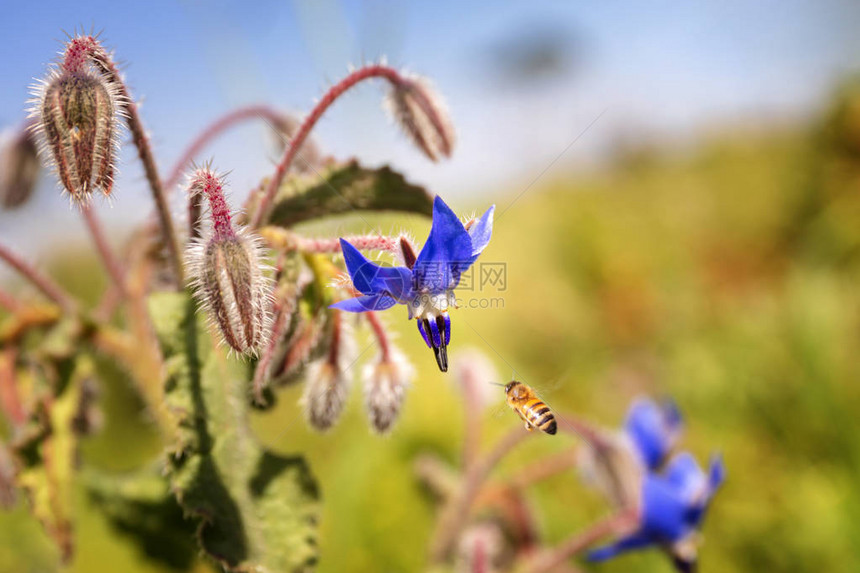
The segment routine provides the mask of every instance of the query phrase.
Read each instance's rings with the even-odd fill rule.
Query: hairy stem
[[[397,70],[383,65],[371,65],[356,70],[328,90],[304,120],[287,147],[281,160],[267,186],[262,199],[250,223],[251,228],[258,228],[268,212],[280,186],[289,170],[297,153],[313,128],[324,113],[343,93],[362,81],[373,78],[383,78],[396,85],[405,81]]]
[[[0,243],[0,258],[18,272],[21,276],[29,281],[50,299],[60,306],[66,312],[72,314],[77,311],[77,304],[73,298],[56,283],[48,277],[42,274],[16,254]]]
[[[95,39],[89,38],[91,45],[89,55],[95,65],[116,85],[125,109],[125,117],[145,173],[155,204],[170,263],[177,279],[177,289],[181,289],[184,282],[184,273],[179,244],[167,201],[152,150],[151,145],[136,104],[118,68],[108,52],[101,47]]]
[[[125,273],[121,264],[114,254],[107,242],[102,225],[94,211],[90,202],[85,202],[82,207],[82,213],[86,224],[102,261],[116,288],[124,295],[126,291],[125,284]]]
[[[525,431],[521,428],[516,428],[507,434],[486,454],[471,465],[465,474],[459,489],[448,501],[443,508],[438,519],[431,546],[431,560],[435,563],[443,563],[447,558],[455,542],[466,523],[469,511],[480,488],[492,470],[504,456],[508,454],[512,449],[533,434]]]
[[[272,124],[279,122],[283,115],[267,105],[253,105],[234,110],[218,119],[200,133],[197,137],[186,149],[180,158],[174,165],[169,175],[165,181],[164,187],[168,194],[178,183],[185,169],[202,150],[208,144],[222,133],[231,127],[241,122],[249,119],[260,118]]]
[[[376,312],[371,311],[369,312],[363,313],[371,328],[376,339],[379,344],[381,355],[381,362],[390,362],[390,342],[381,320]]]
[[[525,569],[525,573],[548,573],[564,563],[564,561],[578,554],[602,538],[612,534],[619,535],[626,533],[635,526],[636,518],[636,512],[631,510],[624,510],[599,521],[589,527],[585,530],[574,534],[555,548],[536,559],[531,566]]]

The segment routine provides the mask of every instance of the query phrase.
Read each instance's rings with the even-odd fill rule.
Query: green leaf
[[[160,293],[150,298],[150,309],[165,359],[167,372],[166,388],[168,404],[178,417],[179,428],[174,453],[169,457],[167,472],[171,487],[181,507],[198,521],[197,537],[202,548],[225,568],[235,571],[287,572],[309,570],[317,560],[318,489],[304,458],[282,456],[265,450],[251,433],[248,424],[248,369],[241,361],[229,358],[212,346],[212,340],[190,297],[184,294]]]
[[[401,211],[431,216],[433,199],[424,187],[407,182],[404,176],[387,166],[376,169],[362,167],[356,160],[334,165],[315,173],[295,175],[287,178],[281,186],[265,223],[287,227],[318,218],[361,210],[374,211]],[[259,201],[260,191],[251,200],[246,212],[254,212]]]
[[[19,434],[15,443],[15,449],[21,465],[16,482],[27,494],[32,512],[58,546],[64,562],[68,562],[73,554],[72,499],[72,488],[75,475],[78,441],[76,426],[80,414],[84,383],[91,377],[93,372],[92,363],[83,356],[74,361],[70,360],[44,365],[51,370],[56,392],[53,397],[46,397],[39,402],[31,418]]]
[[[147,556],[180,570],[187,570],[194,560],[196,549],[193,538],[195,528],[191,522],[184,519],[183,512],[170,490],[168,482],[162,474],[160,466],[153,466],[131,474],[116,475],[94,470],[87,471],[83,476],[90,498],[108,518],[117,530],[135,539]]]

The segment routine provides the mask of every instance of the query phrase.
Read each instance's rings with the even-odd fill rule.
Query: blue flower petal
[[[720,487],[725,480],[726,476],[726,470],[722,458],[718,455],[711,456],[709,471],[709,487],[711,495]]]
[[[632,440],[644,463],[649,469],[654,470],[661,465],[679,437],[682,428],[680,414],[673,403],[668,402],[661,407],[648,399],[639,399],[634,402],[629,411],[625,423],[625,430]]]
[[[655,543],[645,533],[640,531],[632,534],[610,545],[606,546],[590,551],[587,555],[587,560],[593,562],[597,562],[606,560],[626,551],[644,548]]]
[[[663,477],[655,474],[648,474],[645,478],[642,493],[642,506],[641,525],[643,530],[653,537],[670,543],[681,539],[691,531],[690,512],[691,506],[679,493],[674,483]]]
[[[666,469],[665,479],[675,490],[680,498],[691,504],[703,498],[709,489],[706,476],[693,456],[687,452],[683,452],[673,458]]]
[[[429,236],[417,258],[413,270],[418,288],[427,288],[431,292],[439,293],[455,287],[459,281],[461,272],[471,264],[472,250],[472,240],[457,216],[438,195],[434,201],[432,227]]]
[[[354,286],[358,291],[366,295],[387,294],[401,301],[411,289],[412,283],[412,272],[404,267],[383,267],[371,262],[357,249],[343,238],[340,242],[346,265]]]
[[[342,300],[330,305],[330,308],[338,309],[349,312],[357,312],[378,311],[385,310],[395,305],[397,301],[390,296],[382,294],[380,295],[368,295]]]
[[[485,212],[481,218],[474,223],[468,231],[470,237],[472,242],[472,253],[471,262],[474,262],[488,244],[492,235],[493,221],[495,206],[493,205]]]

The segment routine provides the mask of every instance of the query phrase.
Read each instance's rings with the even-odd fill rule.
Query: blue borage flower
[[[698,532],[711,499],[725,478],[725,469],[720,457],[712,457],[708,474],[704,473],[691,454],[684,452],[672,458],[663,473],[648,472],[643,475],[638,521],[638,527],[635,532],[609,545],[590,552],[587,558],[591,561],[603,561],[626,551],[654,546],[658,546],[667,550],[679,571],[687,572],[695,569]]]
[[[679,410],[673,401],[667,400],[659,405],[647,398],[640,398],[635,400],[628,411],[624,426],[624,431],[632,442],[643,464],[650,470],[657,470],[663,463],[680,438],[683,428],[682,420]]]
[[[410,319],[417,319],[418,328],[426,344],[433,349],[440,371],[448,371],[447,347],[450,342],[451,325],[448,309],[456,306],[456,299],[453,292],[460,280],[461,275],[472,265],[489,242],[492,232],[494,206],[487,210],[480,219],[473,221],[468,229],[438,195],[434,200],[432,226],[427,240],[417,258],[405,257],[406,267],[383,267],[371,262],[346,240],[340,240],[346,265],[354,287],[363,295],[335,303],[331,307],[350,312],[360,312],[385,310],[399,303],[407,305]]]

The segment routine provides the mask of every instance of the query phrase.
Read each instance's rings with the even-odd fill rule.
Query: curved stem
[[[94,243],[105,267],[112,279],[114,284],[121,294],[125,295],[126,291],[125,284],[125,274],[122,266],[114,254],[107,242],[101,223],[93,210],[90,202],[85,202],[81,211]]]
[[[505,456],[516,446],[534,434],[517,427],[504,436],[494,447],[491,451],[471,465],[464,476],[460,488],[445,505],[438,519],[431,547],[431,560],[435,563],[440,563],[445,561],[462,529],[466,523],[466,518],[474,500],[482,485],[492,470],[499,462]]]
[[[42,274],[16,254],[0,243],[0,258],[12,267],[23,277],[28,280],[50,299],[59,305],[66,313],[74,313],[77,309],[77,304],[72,297],[50,278]]]
[[[397,70],[383,65],[371,65],[356,70],[328,90],[304,120],[287,147],[281,161],[278,165],[250,222],[250,227],[255,228],[259,227],[271,206],[276,194],[288,171],[297,153],[312,129],[326,110],[346,91],[362,81],[373,78],[383,78],[396,85],[403,83],[404,79]]]
[[[380,347],[381,355],[381,362],[388,362],[390,359],[390,345],[388,336],[380,319],[376,312],[371,311],[364,313],[364,316],[370,325]]]
[[[222,133],[231,127],[247,119],[261,118],[275,124],[282,119],[282,114],[267,105],[253,105],[234,110],[218,119],[198,135],[196,139],[187,147],[180,158],[174,165],[164,184],[165,192],[170,193],[177,184],[188,164],[201,152],[204,147]]]
[[[168,253],[168,257],[177,279],[177,289],[182,289],[184,282],[184,272],[178,239],[175,230],[167,201],[147,133],[143,124],[136,104],[116,65],[108,53],[100,48],[93,48],[91,56],[95,64],[117,87],[125,109],[126,122],[130,131],[152,193]]]
[[[554,549],[540,557],[529,567],[525,569],[525,573],[548,573],[560,565],[566,560],[576,555],[605,536],[614,534],[619,535],[624,534],[635,526],[636,518],[636,512],[629,510],[624,510],[597,522],[585,530],[574,534]]]

